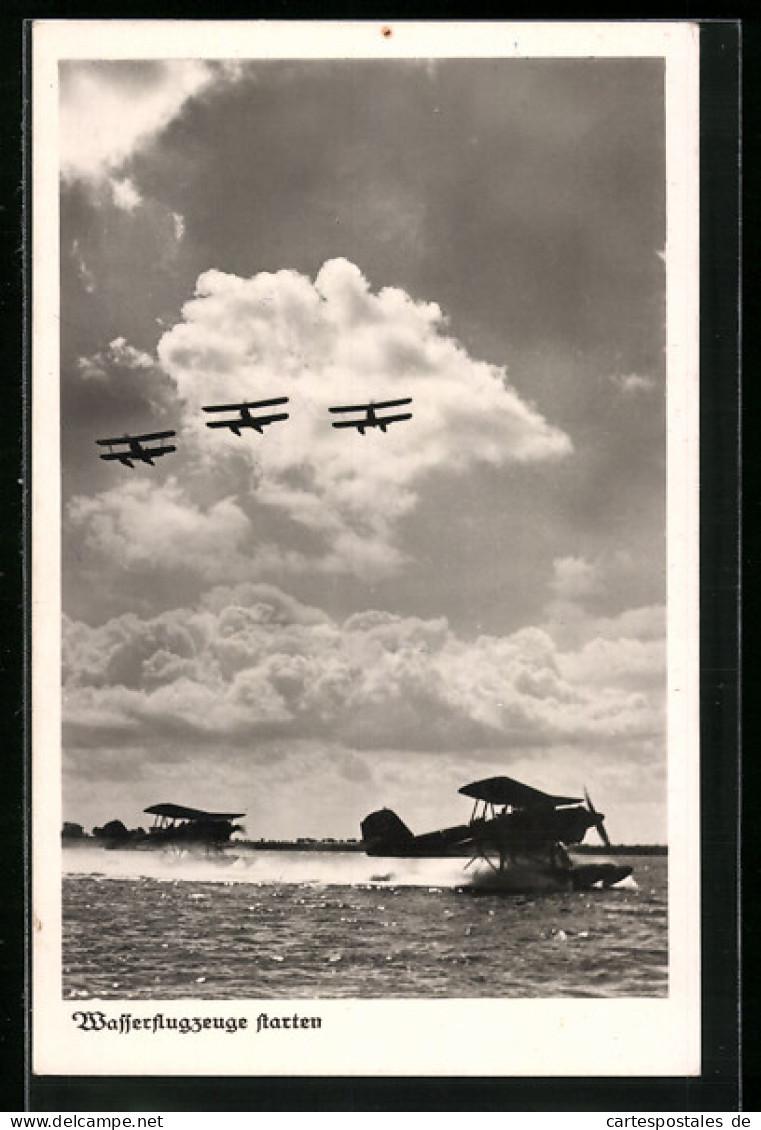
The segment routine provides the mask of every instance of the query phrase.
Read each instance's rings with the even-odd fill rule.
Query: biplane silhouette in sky
[[[98,445],[109,447],[109,451],[100,455],[100,459],[117,461],[133,470],[136,462],[142,462],[154,466],[154,459],[176,451],[175,444],[165,444],[158,447],[145,447],[144,444],[170,438],[176,435],[176,431],[166,431],[139,435],[110,438],[95,440]],[[113,447],[126,444],[126,450],[114,452]]]
[[[571,860],[565,845],[580,844],[590,829],[595,829],[606,848],[611,846],[604,824],[604,814],[596,810],[586,789],[582,798],[548,794],[506,776],[499,776],[464,785],[458,792],[475,800],[470,822],[415,836],[394,811],[387,808],[371,813],[361,822],[362,842],[369,856],[420,857],[470,856],[466,868],[479,859],[488,865],[484,885],[509,890],[549,890],[586,889],[596,884],[611,886],[630,875],[632,868],[607,862],[577,864]]]
[[[399,413],[388,416],[377,416],[378,411],[402,406],[411,403],[411,397],[401,399],[357,405],[332,407],[328,410],[334,414],[341,413],[362,412],[366,415],[355,420],[349,419],[333,421],[333,428],[356,428],[360,435],[364,435],[367,428],[378,428],[385,433],[388,426],[393,423],[406,420],[412,418],[412,412]]]
[[[264,409],[281,405],[288,403],[288,397],[284,396],[256,402],[246,402],[237,404],[223,405],[203,406],[203,411],[210,413],[221,412],[238,412],[238,416],[229,420],[213,420],[207,421],[207,428],[227,428],[236,435],[241,436],[243,428],[254,429],[258,434],[263,435],[264,427],[278,421],[288,419],[288,412],[265,413],[260,415],[252,415],[252,410]]]
[[[288,404],[289,397],[283,396],[254,402],[201,406],[205,413],[238,413],[227,419],[213,419],[206,421],[206,427],[213,429],[225,428],[240,438],[244,429],[252,429],[262,436],[266,426],[289,418],[289,412],[267,410]],[[109,451],[100,455],[101,459],[117,461],[132,469],[138,461],[154,466],[154,458],[176,451],[174,444],[166,444],[156,447],[146,447],[145,444],[170,438],[176,435],[175,430],[95,440],[97,444],[109,447]],[[331,414],[356,413],[365,414],[355,419],[342,419],[333,421],[333,428],[354,428],[364,436],[367,429],[377,428],[385,433],[389,425],[412,418],[411,411],[379,416],[380,412],[410,404],[413,398],[407,397],[394,400],[356,405],[336,406],[328,408]],[[113,450],[121,445],[125,445],[125,450]]]

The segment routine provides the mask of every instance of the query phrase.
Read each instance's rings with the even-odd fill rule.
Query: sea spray
[[[269,851],[234,845],[217,855],[157,850],[104,849],[94,844],[90,849],[63,850],[64,874],[95,875],[125,879],[148,878],[167,881],[266,884],[310,884],[330,886],[408,886],[430,888],[460,887],[471,882],[473,874],[464,870],[465,858],[422,859],[394,859],[379,870],[378,861],[359,852]]]

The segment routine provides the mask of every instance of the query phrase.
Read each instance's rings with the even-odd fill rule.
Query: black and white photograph
[[[684,25],[261,24],[42,21],[35,26],[34,557],[35,1046],[39,1071],[326,1072],[561,1074],[688,1074],[699,1070],[697,629],[696,62],[694,27]]]

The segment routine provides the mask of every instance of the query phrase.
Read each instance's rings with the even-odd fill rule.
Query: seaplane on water
[[[160,432],[139,435],[110,438],[96,440],[97,445],[109,447],[109,451],[100,455],[100,459],[118,461],[133,470],[136,460],[154,467],[154,459],[176,451],[175,445],[169,444],[164,444],[158,447],[144,447],[145,443],[167,439],[176,436],[176,431],[169,430]],[[115,445],[127,445],[125,451],[113,451]]]
[[[288,403],[288,397],[284,396],[256,402],[247,402],[229,405],[223,405],[203,406],[203,411],[210,413],[221,412],[237,412],[239,417],[228,420],[213,420],[207,421],[207,428],[228,428],[231,432],[240,437],[244,428],[254,429],[258,434],[263,435],[264,427],[278,421],[289,419],[287,412],[266,413],[261,415],[252,415],[252,410],[265,409],[282,405]]]
[[[246,814],[212,812],[170,803],[164,803],[149,806],[143,811],[154,816],[153,826],[146,832],[142,827],[130,830],[118,820],[111,821],[102,827],[93,830],[93,834],[105,843],[105,847],[112,850],[123,849],[143,850],[160,849],[178,852],[203,850],[208,854],[214,853],[218,859],[223,860],[223,850],[229,846],[232,835],[236,832],[244,830],[242,826],[233,822]],[[224,853],[225,862],[233,862],[236,857]]]
[[[393,423],[406,420],[412,418],[412,413],[408,412],[379,417],[376,413],[380,410],[403,406],[411,403],[412,398],[408,397],[384,402],[372,402],[368,404],[347,406],[336,406],[329,409],[331,413],[365,412],[365,416],[356,420],[339,420],[333,422],[333,428],[356,428],[360,435],[364,435],[367,428],[378,428],[385,433],[388,426]]]
[[[154,815],[154,823],[148,834],[148,840],[151,845],[176,844],[181,846],[200,845],[208,847],[220,847],[227,844],[234,833],[243,830],[242,826],[233,822],[243,817],[245,813],[215,813],[170,803],[163,803],[150,806],[144,810],[146,814]]]
[[[415,836],[393,810],[385,808],[368,815],[361,824],[363,845],[368,856],[423,857],[470,856],[466,868],[481,860],[487,867],[479,871],[474,884],[477,888],[511,891],[547,891],[587,889],[598,884],[608,888],[629,876],[633,868],[608,862],[578,863],[571,860],[565,845],[581,843],[587,831],[594,828],[607,848],[611,844],[604,827],[604,815],[595,809],[586,789],[584,799],[548,794],[506,776],[497,776],[463,786],[458,792],[475,800],[470,822]]]

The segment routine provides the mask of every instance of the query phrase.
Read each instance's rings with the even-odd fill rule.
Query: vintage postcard
[[[33,1069],[36,1074],[602,1076],[690,1075],[700,1073],[698,613],[698,33],[691,23],[247,23],[58,20],[33,25]]]

